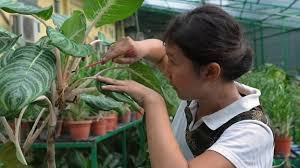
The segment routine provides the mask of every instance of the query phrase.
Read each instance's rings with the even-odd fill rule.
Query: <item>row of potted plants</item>
[[[143,112],[139,112],[133,113],[130,109],[126,107],[126,112],[123,114],[119,114],[114,111],[102,111],[100,110],[96,112],[90,109],[84,104],[78,104],[71,107],[70,111],[66,111],[66,116],[63,116],[63,118],[57,120],[55,137],[58,138],[67,134],[71,135],[70,136],[71,140],[87,140],[91,134],[91,132],[93,136],[100,136],[104,135],[108,132],[113,131],[118,128],[118,125],[128,123],[135,120],[141,119],[143,115]],[[21,123],[21,132],[20,138],[24,141],[34,123],[34,121],[30,120],[23,119]],[[40,135],[40,140],[47,140],[47,130],[45,129]],[[8,122],[13,131],[15,131],[16,119]],[[42,124],[43,120],[38,123],[38,127]]]
[[[261,90],[262,94],[260,98],[261,103],[264,109],[268,115],[271,121],[271,125],[273,129],[275,138],[275,149],[274,153],[276,154],[288,156],[291,152],[291,146],[292,142],[291,129],[299,126],[300,96],[300,84],[290,76],[282,69],[274,65],[268,64],[263,67],[252,71],[240,79],[240,82],[259,89]]]

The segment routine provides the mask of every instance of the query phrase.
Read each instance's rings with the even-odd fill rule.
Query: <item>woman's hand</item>
[[[101,61],[101,64],[104,64],[110,60],[111,60],[116,63],[123,64],[131,64],[137,61],[145,56],[144,52],[142,50],[140,46],[139,48],[139,44],[138,42],[133,40],[129,37],[124,37],[126,38],[123,38],[119,41],[113,44],[108,50]]]
[[[164,102],[164,101],[160,94],[159,94],[153,90],[145,86],[134,81],[128,80],[123,80],[125,81],[119,80],[117,80],[105,77],[99,76],[98,75],[97,80],[105,83],[108,85],[103,86],[102,89],[105,90],[120,92],[124,92],[131,96],[134,100],[144,107],[145,104],[149,104],[158,103]]]

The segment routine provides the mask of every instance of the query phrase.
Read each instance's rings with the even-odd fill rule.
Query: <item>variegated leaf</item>
[[[25,4],[21,2],[13,2],[9,0],[0,0],[0,9],[4,10],[6,12],[11,13],[15,13],[27,15],[35,15],[45,20],[48,20],[51,16],[53,12],[53,8],[52,6],[45,8],[41,8],[34,6]]]
[[[86,19],[84,15],[81,11],[77,10],[75,10],[72,14],[72,16],[65,21],[61,27],[60,31],[61,29],[62,34],[71,40],[75,41],[77,43],[82,43],[84,39],[85,35],[86,27]]]
[[[17,114],[25,106],[32,102],[38,97],[43,94],[48,90],[52,83],[55,78],[55,72],[56,68],[55,63],[55,57],[53,53],[49,50],[40,47],[38,46],[32,45],[19,48],[15,50],[6,62],[6,66],[0,69],[0,107],[6,112],[4,113]]]
[[[161,81],[157,78],[153,70],[150,66],[145,63],[141,61],[139,61],[129,66],[132,70],[138,74],[138,75],[132,73],[132,79],[154,90],[160,94],[165,99],[168,111],[173,113],[174,112],[175,112],[177,108],[176,107],[169,98],[167,94],[165,92],[161,85]]]
[[[54,25],[59,29],[60,29],[62,25],[69,17],[67,16],[61,15],[56,13],[54,14],[53,14],[51,18],[53,22]]]
[[[84,11],[86,16],[89,20],[93,20],[97,17],[96,27],[99,27],[105,24],[109,24],[126,18],[130,16],[142,5],[143,1],[144,0],[85,0],[84,3]]]
[[[85,57],[93,53],[93,49],[91,45],[83,44],[78,44],[64,36],[63,34],[57,31],[50,27],[48,27],[47,30],[47,34],[50,39],[50,43],[58,48],[65,53],[76,57]]]
[[[17,36],[13,34],[8,32],[5,30],[0,28],[0,54],[5,51],[13,47],[14,45],[17,41],[20,36]]]
[[[8,60],[11,58],[12,54],[14,51],[15,50],[12,49],[8,50],[8,51],[1,54],[0,57],[0,69],[7,65]]]
[[[121,114],[125,113],[124,112],[123,105],[125,105],[121,102],[119,102],[114,99],[110,97],[104,96],[106,95],[101,95],[97,96],[93,95],[82,94],[81,96],[80,94],[80,99],[82,100],[88,105],[94,109],[108,111],[113,110]]]

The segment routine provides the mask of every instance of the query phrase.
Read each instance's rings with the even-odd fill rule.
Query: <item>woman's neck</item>
[[[240,98],[241,98],[241,95],[240,95],[238,90],[233,82],[229,83],[227,83],[218,88],[214,88],[214,94],[210,94],[207,98],[206,100],[198,100],[198,102],[200,105],[197,112],[196,119],[197,120],[203,117],[204,116],[212,114],[222,109],[231,104]]]

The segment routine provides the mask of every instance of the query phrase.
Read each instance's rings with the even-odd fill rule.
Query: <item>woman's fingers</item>
[[[135,62],[136,62],[137,58],[131,57],[118,57],[114,59],[113,58],[113,62],[120,64],[131,64]]]
[[[116,85],[124,85],[124,81],[113,79],[105,77],[99,75],[99,76],[96,77],[97,80],[103,82],[107,84]]]
[[[113,49],[115,50],[109,51],[107,52],[101,60],[100,60],[102,64],[104,64],[110,60],[111,60],[118,57],[122,56],[124,53],[122,50],[118,49]]]
[[[126,87],[127,88],[126,86],[118,85],[106,85],[101,87],[103,88],[101,89],[106,90],[120,92],[126,92],[127,91]]]
[[[132,43],[133,43],[133,40],[128,37],[126,37],[119,41],[109,48],[109,49],[105,55],[102,59],[101,61],[102,63],[103,64],[110,60],[114,60],[112,59],[124,56],[122,57],[136,57],[136,52],[134,47]]]

